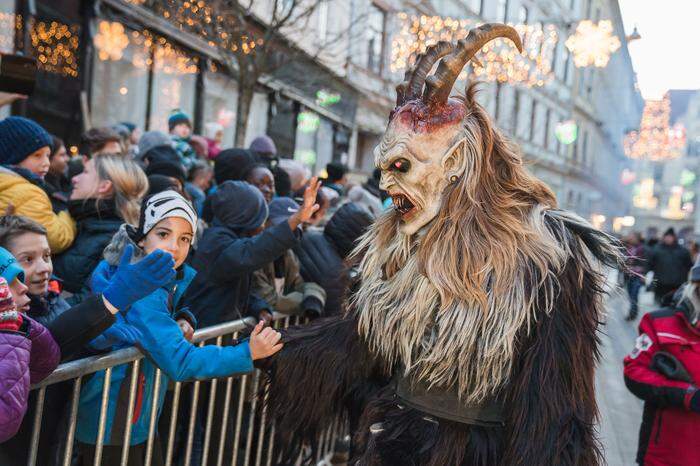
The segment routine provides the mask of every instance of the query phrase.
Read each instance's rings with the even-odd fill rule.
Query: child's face
[[[185,123],[181,123],[176,125],[173,129],[171,133],[176,136],[181,138],[185,138],[189,137],[191,133],[191,129],[190,126]]]
[[[156,249],[162,250],[171,254],[175,262],[175,268],[181,266],[187,257],[193,238],[193,233],[190,223],[181,218],[167,218],[162,220],[153,228],[139,244],[148,255]]]
[[[30,171],[43,179],[48,172],[50,167],[50,147],[45,146],[32,153],[17,165]]]
[[[51,258],[51,252],[46,236],[38,233],[27,232],[13,239],[8,249],[16,259],[18,264],[23,268],[25,275],[25,283],[29,290],[28,292],[33,295],[44,295],[48,290],[49,280],[51,276],[53,269]]]
[[[28,287],[17,278],[15,278],[12,283],[9,284],[10,291],[12,295],[16,305],[17,311],[26,313],[29,309],[30,299],[27,294],[28,292]]]

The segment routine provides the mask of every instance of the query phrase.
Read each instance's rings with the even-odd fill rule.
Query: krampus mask
[[[397,103],[382,141],[375,151],[375,163],[382,171],[381,187],[391,195],[395,208],[401,216],[402,224],[400,228],[404,234],[411,235],[430,222],[439,212],[443,192],[448,185],[470,174],[470,154],[477,142],[464,123],[470,113],[469,102],[463,98],[451,98],[450,93],[455,82],[464,67],[487,42],[500,37],[509,38],[521,52],[522,44],[516,29],[502,24],[486,24],[470,31],[467,37],[455,43],[440,42],[427,48],[426,52],[418,56],[413,67],[406,72],[404,80],[397,88]],[[436,71],[432,76],[427,76],[435,64],[441,58]]]

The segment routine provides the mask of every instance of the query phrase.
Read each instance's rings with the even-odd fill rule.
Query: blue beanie
[[[34,121],[21,117],[12,116],[0,121],[0,164],[5,165],[15,165],[21,162],[34,152],[44,147],[51,147],[52,143],[52,139],[49,133]]]
[[[269,203],[269,214],[270,222],[275,225],[287,220],[292,215],[298,211],[300,206],[292,199],[288,197],[276,197]]]
[[[20,265],[19,265],[14,257],[7,249],[0,247],[0,276],[6,280],[8,284],[12,284],[15,278],[19,278],[20,281],[24,282],[24,271]]]
[[[177,125],[182,123],[186,124],[191,127],[192,126],[191,121],[189,115],[180,109],[176,109],[171,112],[168,121],[168,125],[170,132]]]
[[[226,181],[218,186],[216,192],[212,195],[211,206],[215,219],[227,227],[237,232],[245,232],[254,230],[263,225],[268,215],[268,207],[260,190],[246,182],[240,181]]]

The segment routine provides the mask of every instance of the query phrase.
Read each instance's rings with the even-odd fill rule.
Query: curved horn
[[[492,40],[502,37],[512,41],[521,54],[523,48],[521,39],[518,33],[513,27],[498,23],[488,23],[480,26],[470,31],[467,37],[458,41],[453,53],[441,60],[435,73],[426,79],[423,100],[427,105],[446,102],[454,84],[463,68],[482,47]]]
[[[427,47],[424,53],[418,55],[413,67],[407,70],[404,77],[404,81],[396,87],[397,93],[397,106],[401,105],[407,101],[416,98],[420,96],[427,75],[438,60],[454,50],[455,44],[445,41],[441,41]]]

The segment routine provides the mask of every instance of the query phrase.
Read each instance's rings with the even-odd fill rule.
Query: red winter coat
[[[624,374],[627,387],[635,395],[645,401],[643,418],[639,438],[637,462],[645,466],[700,466],[700,413],[690,410],[690,402],[700,382],[700,330],[690,324],[687,310],[681,305],[674,308],[666,308],[644,315],[639,326],[639,335],[634,350],[624,359]],[[684,366],[692,382],[671,379],[652,366],[654,354],[660,351],[670,353]]]

